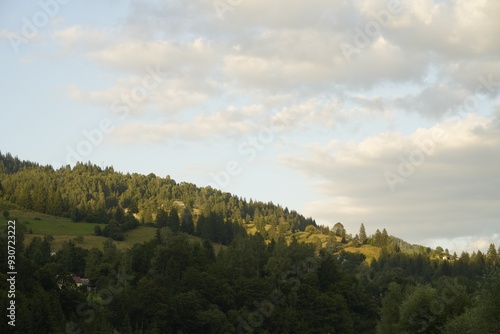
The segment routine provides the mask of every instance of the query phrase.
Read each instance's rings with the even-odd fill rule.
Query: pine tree
[[[486,257],[488,262],[488,263],[493,264],[497,263],[498,259],[498,254],[494,244],[490,244],[489,248],[488,249]]]
[[[194,225],[191,212],[191,208],[185,207],[182,212],[181,227],[181,231],[191,235],[195,234],[194,233]]]
[[[161,209],[159,209],[156,216],[156,225],[158,228],[162,228],[167,226],[168,215],[167,214],[165,210]]]
[[[167,224],[166,226],[170,228],[174,233],[179,231],[180,227],[180,221],[178,213],[176,209],[174,208],[172,208],[169,213],[168,215]]]
[[[341,234],[341,243],[345,243],[343,244],[347,243],[346,238],[346,230],[344,229],[342,229]]]
[[[380,247],[384,246],[383,245],[383,238],[382,234],[379,229],[377,229],[373,239],[371,243],[375,246]]]
[[[359,241],[361,245],[365,244],[367,241],[367,237],[365,227],[363,223],[362,223],[360,227],[359,237]]]
[[[384,228],[382,232],[382,242],[383,246],[387,246],[389,242],[389,238],[387,230]]]

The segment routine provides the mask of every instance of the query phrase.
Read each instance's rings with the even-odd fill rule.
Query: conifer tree
[[[167,226],[168,215],[167,214],[165,210],[161,209],[159,209],[156,216],[156,225],[158,228],[162,228]]]
[[[194,225],[192,216],[191,212],[191,208],[185,207],[182,212],[181,227],[181,231],[191,235],[194,234]]]
[[[176,209],[174,208],[172,208],[169,213],[168,215],[167,222],[166,226],[170,228],[173,232],[178,232],[180,228],[180,221],[178,213]]]
[[[359,237],[359,241],[361,245],[365,244],[367,241],[367,237],[365,227],[363,223],[362,223],[360,227]]]
[[[498,259],[498,254],[494,244],[490,244],[486,256],[487,260],[490,264],[494,264],[497,263]]]
[[[389,238],[387,230],[384,228],[382,232],[382,242],[383,246],[387,246],[389,242]]]

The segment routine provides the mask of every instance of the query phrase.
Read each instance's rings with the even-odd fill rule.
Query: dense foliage
[[[498,257],[492,258],[479,252],[469,256],[465,253],[456,261],[431,260],[427,254],[382,253],[380,259],[367,266],[363,255],[343,252],[333,254],[327,250],[316,251],[312,245],[298,243],[294,240],[289,244],[282,238],[267,244],[261,235],[237,237],[217,254],[208,240],[198,241],[181,232],[175,233],[167,227],[157,230],[156,238],[126,251],[118,251],[111,241],[106,242],[102,251],[97,249],[85,250],[67,241],[57,254],[50,256],[51,237],[35,238],[26,248],[18,247],[16,299],[18,310],[16,329],[18,333],[112,333],[114,329],[122,333],[440,333],[498,333],[500,321],[500,273],[497,268]],[[58,280],[71,274],[88,277],[95,288],[89,291],[84,287],[78,288],[73,284],[58,286]],[[0,274],[1,308],[7,309],[6,275]],[[4,229],[0,238],[0,246],[5,255],[7,234]],[[22,224],[17,224],[18,245],[22,244]],[[2,321],[0,332],[7,332],[6,322]],[[2,257],[2,269],[7,266]]]
[[[380,256],[368,264],[363,254],[344,252],[341,248],[299,243],[293,236],[290,241],[281,236],[266,239],[262,233],[247,234],[241,226],[248,215],[252,221],[263,219],[267,228],[275,218],[278,226],[287,224],[291,230],[301,228],[311,233],[325,229],[295,213],[274,205],[244,200],[209,188],[199,188],[154,176],[126,175],[87,164],[58,170],[20,161],[6,155],[0,162],[2,200],[20,204],[17,187],[27,187],[31,206],[35,203],[49,212],[50,197],[59,192],[63,204],[61,214],[70,214],[75,207],[86,218],[97,214],[100,207],[107,226],[119,226],[134,218],[156,229],[156,238],[123,251],[118,250],[111,240],[107,240],[102,249],[82,249],[72,241],[64,243],[57,253],[52,253],[52,236],[36,237],[27,245],[22,246],[26,229],[20,221],[16,226],[16,296],[17,314],[15,332],[20,333],[269,333],[365,333],[369,334],[414,333],[471,333],[491,334],[500,332],[500,253],[492,244],[486,254],[482,252],[451,254],[446,250],[409,246],[383,231],[367,237],[363,226],[350,243],[368,244],[382,249]],[[0,308],[8,309],[6,263],[5,255],[0,260]],[[7,255],[7,229],[0,230],[0,248]],[[346,242],[346,232],[339,222],[331,232]],[[77,287],[70,275],[89,278],[88,286]],[[12,332],[4,318],[0,325],[0,333]],[[44,188],[47,194],[44,201],[38,201],[39,188]],[[227,245],[216,254],[212,241]],[[3,222],[15,218],[4,212]],[[144,218],[148,209],[154,218]],[[173,201],[182,201],[186,206],[176,205]]]
[[[126,174],[115,172],[112,167],[102,168],[89,163],[85,164],[79,163],[73,168],[68,166],[55,170],[50,166],[43,166],[27,161],[22,161],[8,153],[4,155],[0,153],[0,197],[23,208],[53,215],[70,217],[74,221],[109,224],[101,233],[116,240],[123,239],[123,232],[135,228],[140,223],[164,227],[166,223],[175,232],[180,229],[189,234],[205,235],[215,242],[228,243],[232,238],[230,231],[245,223],[254,223],[257,230],[265,236],[270,233],[274,235],[298,230],[303,231],[308,225],[316,226],[315,221],[310,218],[306,218],[295,211],[273,204],[244,199],[209,187],[200,188],[190,183],[177,183],[168,176],[164,179],[155,175]],[[269,230],[264,227],[270,225]]]

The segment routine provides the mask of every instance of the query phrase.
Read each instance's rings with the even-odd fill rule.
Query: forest
[[[248,200],[207,187],[201,188],[189,183],[177,183],[169,177],[118,173],[111,167],[101,168],[88,162],[56,169],[0,153],[0,204],[68,218],[75,222],[106,224],[104,228],[95,230],[95,234],[108,237],[102,248],[84,249],[72,240],[65,242],[57,252],[53,252],[53,236],[33,237],[29,243],[24,242],[30,228],[16,221],[16,327],[8,326],[6,314],[0,325],[1,333],[223,333],[371,333],[375,334],[426,333],[500,333],[500,251],[492,243],[487,252],[452,254],[445,250],[407,244],[383,230],[367,236],[363,224],[354,236],[343,229],[318,226],[314,220],[276,204]],[[118,250],[114,243],[139,226],[147,226],[155,231],[154,238],[124,250]],[[316,231],[339,238],[337,243],[299,243],[294,232]],[[0,305],[5,311],[8,307],[7,256],[1,256]],[[380,255],[369,261],[363,254],[344,250],[346,244],[357,246],[370,245],[380,249]],[[7,254],[7,221],[16,220],[3,207],[0,246],[3,254]],[[251,233],[243,226],[250,223],[256,227]],[[215,252],[214,243],[224,245]]]

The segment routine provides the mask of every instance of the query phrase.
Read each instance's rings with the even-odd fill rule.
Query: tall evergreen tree
[[[165,210],[161,209],[160,208],[157,212],[156,217],[156,224],[157,228],[162,228],[167,226],[168,216]]]
[[[172,208],[169,213],[168,215],[167,224],[166,226],[170,228],[173,232],[178,232],[180,228],[180,221],[178,213],[176,209],[174,208]]]
[[[373,238],[373,240],[371,240],[371,244],[375,245],[373,246],[382,247],[383,245],[383,238],[382,234],[379,229],[377,229],[375,234]]]
[[[359,241],[362,245],[367,243],[367,237],[365,227],[363,223],[362,223],[360,227],[359,237]]]
[[[190,207],[185,207],[182,212],[181,219],[181,231],[191,235],[194,234],[194,225]]]
[[[387,246],[389,242],[389,236],[387,230],[384,228],[382,232],[382,242],[383,246]]]
[[[494,244],[490,244],[486,256],[487,261],[491,264],[496,264],[498,261],[498,254]]]

